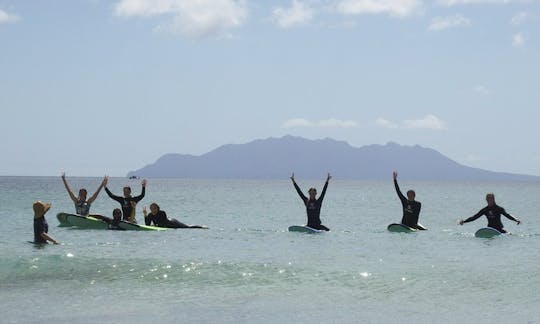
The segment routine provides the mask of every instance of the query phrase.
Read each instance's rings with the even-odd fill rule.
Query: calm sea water
[[[141,207],[156,201],[169,215],[187,223],[208,225],[210,230],[173,230],[162,232],[126,232],[57,228],[56,213],[74,210],[59,178],[0,177],[0,323],[60,322],[65,323],[162,323],[184,322],[259,323],[275,322],[456,323],[540,323],[540,219],[540,183],[412,182],[401,179],[402,190],[413,187],[423,205],[421,223],[430,228],[427,232],[408,234],[388,233],[385,226],[401,219],[401,210],[391,182],[331,181],[323,206],[322,221],[333,231],[318,235],[286,232],[288,225],[305,224],[305,210],[289,181],[269,181],[149,180],[146,197],[138,206],[138,221],[143,222]],[[461,227],[456,222],[473,214],[485,205],[484,194],[495,191],[498,203],[523,221],[521,225],[502,219],[512,236],[478,240],[472,233],[486,224],[485,217]],[[38,199],[52,202],[53,206],[47,217],[51,235],[63,243],[58,246],[37,247],[26,242],[33,239],[32,202]],[[102,193],[92,207],[92,212],[110,215],[117,204]],[[73,190],[85,186],[91,195],[101,180],[96,178],[70,178]],[[122,186],[131,185],[135,194],[141,189],[138,181],[117,178],[110,181],[111,191],[120,194]],[[304,191],[311,186],[322,187],[323,181],[298,179]]]

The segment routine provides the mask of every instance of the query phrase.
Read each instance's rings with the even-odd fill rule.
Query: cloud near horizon
[[[155,30],[180,34],[187,36],[196,38],[216,36],[224,36],[228,35],[228,30],[240,27],[246,21],[248,14],[248,10],[245,1],[239,0],[119,0],[115,6],[115,15],[127,18],[147,18],[163,16],[170,20],[156,26]]]
[[[4,24],[17,22],[18,21],[21,19],[20,17],[14,14],[9,13],[0,9],[0,24]]]
[[[424,10],[424,6],[422,0],[340,0],[337,5],[337,11],[342,14],[349,15],[374,14],[386,14],[393,17],[398,17],[402,18],[422,14]]]
[[[273,19],[278,26],[284,29],[303,25],[311,21],[314,15],[314,10],[303,2],[295,0],[292,0],[289,8],[278,7],[273,10]]]
[[[296,118],[294,119],[290,119],[284,122],[281,127],[284,128],[297,128],[301,127],[322,128],[347,128],[358,127],[358,122],[351,120],[343,120],[332,118],[324,120],[316,121],[311,121],[306,119],[300,118]]]
[[[471,21],[467,18],[460,14],[455,14],[457,15],[442,17],[434,17],[431,21],[430,26],[429,24],[428,30],[433,31],[440,31],[452,28],[467,27],[471,25]]]
[[[427,115],[422,118],[413,120],[406,120],[399,122],[394,122],[383,118],[379,118],[375,121],[377,125],[385,128],[392,129],[414,130],[419,129],[432,130],[439,131],[448,130],[446,122],[433,115]]]

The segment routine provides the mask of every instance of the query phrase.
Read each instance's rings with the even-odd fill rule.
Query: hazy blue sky
[[[48,1],[0,0],[0,110],[3,124],[0,130],[0,175],[58,175],[62,169],[70,175],[123,175],[170,152],[200,154],[226,143],[243,143],[254,139],[289,134],[313,138],[330,137],[347,141],[355,146],[393,141],[403,144],[418,144],[433,148],[462,163],[487,169],[540,175],[540,1],[515,0],[299,0],[295,1],[175,0],[54,0]]]

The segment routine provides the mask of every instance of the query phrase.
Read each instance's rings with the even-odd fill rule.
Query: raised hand
[[[331,180],[332,178],[331,174],[329,172],[327,175],[327,179],[326,180],[327,182]]]
[[[148,212],[147,213],[147,208],[145,205],[142,210],[145,217],[147,216]]]
[[[65,180],[65,172],[62,172],[61,174],[61,178]]]
[[[142,187],[146,187],[147,181],[146,179],[143,179],[141,183],[142,185]]]
[[[398,175],[397,171],[394,171],[393,174],[393,179],[396,180],[397,180]]]
[[[290,178],[294,183],[295,181],[295,179],[294,172],[293,172]]]
[[[108,176],[104,176],[103,182],[103,186],[106,187],[107,187],[109,177]]]

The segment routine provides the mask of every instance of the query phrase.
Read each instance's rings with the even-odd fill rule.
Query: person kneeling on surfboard
[[[118,226],[122,219],[122,213],[121,209],[117,208],[113,210],[113,217],[112,219],[108,217],[100,215],[93,215],[93,217],[102,220],[108,224],[110,230],[126,230]]]
[[[101,189],[105,186],[107,181],[107,177],[105,177],[100,185],[94,194],[87,200],[87,190],[84,188],[79,189],[78,197],[75,197],[66,180],[65,173],[62,173],[61,177],[64,185],[69,195],[75,206],[76,214],[83,216],[88,216],[90,211],[90,206],[96,199]]]
[[[317,192],[316,188],[311,188],[308,190],[309,198],[306,197],[302,192],[302,191],[295,181],[294,172],[290,178],[298,194],[306,206],[307,218],[308,219],[307,226],[308,227],[319,230],[329,231],[330,229],[325,226],[321,224],[320,216],[320,212],[322,204],[328,186],[329,180],[332,178],[329,172],[326,181],[321,194],[319,198],[316,198]]]
[[[486,196],[486,200],[488,205],[473,216],[468,218],[464,220],[460,220],[458,224],[462,225],[465,223],[471,222],[477,219],[483,215],[487,217],[488,221],[488,225],[486,226],[493,228],[502,233],[506,233],[503,227],[501,220],[501,215],[503,215],[507,218],[514,221],[519,225],[521,222],[520,220],[512,216],[505,211],[505,209],[497,205],[495,201],[495,197],[493,193],[488,193]]]
[[[393,177],[395,189],[400,200],[402,204],[403,212],[401,223],[409,227],[420,230],[424,230],[427,229],[418,224],[419,215],[421,210],[421,203],[415,200],[415,191],[411,190],[407,190],[407,198],[403,195],[400,189],[397,180],[398,174],[395,170],[393,173]]]
[[[131,203],[137,203],[144,198],[145,194],[145,189],[147,182],[144,178],[141,183],[142,187],[141,195],[134,197],[131,196],[131,188],[128,186],[124,187],[123,190],[124,197],[117,196],[111,193],[111,191],[107,188],[108,178],[106,178],[105,183],[105,190],[108,196],[121,204],[122,211],[123,215],[123,220],[134,223],[136,223],[134,208]]]
[[[149,226],[154,222],[154,226],[168,228],[192,228],[207,229],[207,226],[193,225],[187,225],[175,219],[168,219],[166,213],[160,209],[159,205],[153,202],[150,206],[150,213],[148,213],[146,207],[143,207],[143,213],[145,217],[145,223]]]
[[[33,205],[34,215],[34,243],[45,244],[49,241],[55,244],[59,244],[59,242],[53,238],[48,234],[48,224],[45,218],[45,215],[50,208],[51,207],[51,203],[44,203],[40,201],[36,201]]]

